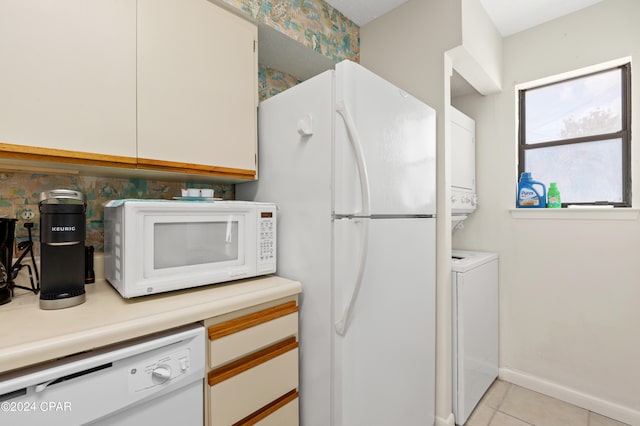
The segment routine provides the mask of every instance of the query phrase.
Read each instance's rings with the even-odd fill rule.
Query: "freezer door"
[[[435,384],[435,219],[415,219],[343,219],[334,221],[334,265],[335,322],[339,320],[352,289],[358,267],[356,260],[360,252],[359,242],[364,220],[369,222],[369,239],[367,261],[363,277],[363,281],[345,336],[335,334],[334,390],[335,426],[365,425],[370,426],[409,425],[430,425],[434,423]]]
[[[336,105],[343,103],[348,113],[352,116],[358,138],[361,142],[370,186],[372,214],[435,214],[436,190],[435,148],[436,144],[436,114],[434,109],[359,65],[349,61],[343,61],[336,65]],[[335,141],[335,214],[352,214],[362,212],[361,201],[360,179],[353,147],[342,116],[336,114]]]

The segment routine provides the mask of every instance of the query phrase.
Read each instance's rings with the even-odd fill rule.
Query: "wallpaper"
[[[260,65],[259,68],[259,100],[261,101],[266,99],[300,83],[301,81],[294,76],[281,71],[270,68]]]
[[[310,48],[330,58],[335,62],[348,59],[358,62],[359,58],[359,27],[330,5],[321,0],[221,0],[233,7],[240,10],[256,21],[267,25]]]

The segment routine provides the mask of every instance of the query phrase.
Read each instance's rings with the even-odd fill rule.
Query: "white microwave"
[[[273,273],[276,271],[276,204],[238,201],[220,201],[112,200],[105,205],[104,216],[105,277],[123,297],[128,298],[229,281]]]

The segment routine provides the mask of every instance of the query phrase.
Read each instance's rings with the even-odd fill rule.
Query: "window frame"
[[[629,60],[621,64],[606,67],[593,71],[583,73],[566,78],[561,78],[536,85],[527,85],[527,87],[518,88],[518,176],[525,171],[525,153],[529,150],[549,147],[569,145],[614,139],[621,139],[622,173],[622,202],[616,202],[595,200],[591,202],[562,202],[562,208],[571,205],[584,205],[588,206],[609,205],[616,207],[632,207],[631,195],[632,191],[631,172],[631,64]],[[576,80],[611,71],[619,68],[621,72],[621,130],[617,132],[548,141],[530,144],[526,144],[526,92],[560,83]]]

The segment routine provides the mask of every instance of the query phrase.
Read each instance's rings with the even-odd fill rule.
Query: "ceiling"
[[[409,0],[325,0],[325,2],[329,4],[339,11],[348,18],[359,26],[362,26],[371,21],[381,16]]]
[[[595,4],[604,0],[480,0],[499,33],[505,37],[536,26]],[[409,0],[324,0],[358,25],[362,26],[399,6]],[[451,81],[451,95],[455,97],[474,93],[475,89],[455,71]]]
[[[480,0],[501,35],[505,37],[592,5],[603,0]],[[324,0],[358,25],[362,26],[406,2],[408,0]]]
[[[536,26],[600,2],[601,0],[564,0],[560,1],[556,0],[480,0],[501,35],[505,37]]]

